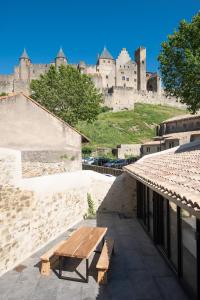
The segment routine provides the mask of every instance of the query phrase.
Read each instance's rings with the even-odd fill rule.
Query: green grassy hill
[[[164,120],[181,114],[186,114],[185,110],[175,108],[166,106],[145,104],[139,104],[139,103],[135,105],[135,109],[131,111],[111,112],[101,113],[96,121],[92,124],[88,124],[85,122],[80,122],[77,127],[83,134],[90,138],[91,142],[89,146],[94,149],[98,147],[107,147],[112,148],[119,144],[140,143],[150,140],[155,136],[155,126]]]

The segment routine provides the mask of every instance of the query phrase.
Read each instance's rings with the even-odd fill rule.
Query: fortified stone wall
[[[113,109],[113,111],[118,111],[124,109],[134,109],[134,104],[137,103],[144,103],[148,104],[165,105],[180,108],[184,108],[186,107],[175,98],[168,98],[164,93],[160,93],[149,91],[140,91],[130,88],[125,88],[115,87],[110,90],[104,90],[104,96],[105,98],[104,105],[109,107]]]
[[[0,75],[0,94],[3,93],[12,93],[14,89],[14,75]]]
[[[87,195],[90,194],[96,210],[107,212],[117,212],[125,214],[134,214],[136,203],[135,199],[136,191],[135,185],[127,174],[123,174],[115,179],[92,171],[82,171],[39,177],[24,179],[20,179],[19,173],[20,171],[18,151],[13,151],[13,155],[12,166],[4,163],[5,168],[0,168],[3,172],[0,178],[0,234],[1,238],[0,243],[0,253],[1,257],[0,264],[0,275],[13,268],[23,261],[32,254],[57,237],[74,224],[81,220],[88,210]],[[15,183],[11,180],[11,184],[9,184],[7,171],[11,174],[17,174]],[[1,161],[6,161],[7,155],[4,151],[5,156],[1,155]],[[19,169],[17,172],[16,164],[18,165]],[[10,158],[8,155],[8,162]]]

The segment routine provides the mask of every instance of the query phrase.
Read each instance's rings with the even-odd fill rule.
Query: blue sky
[[[147,66],[149,71],[156,71],[158,67],[157,57],[159,52],[161,42],[166,39],[167,35],[173,32],[181,19],[190,20],[193,15],[197,13],[200,8],[200,0],[194,0],[103,0],[99,1],[93,0],[75,0],[71,1],[65,0],[32,0],[26,1],[14,0],[6,1],[0,0],[1,15],[0,20],[1,45],[0,48],[0,74],[9,73],[13,72],[13,66],[18,64],[18,59],[25,46],[33,63],[47,63],[53,60],[58,51],[60,46],[62,46],[69,62],[75,63],[81,60],[85,60],[88,64],[92,64],[96,62],[97,53],[101,52],[105,44],[113,56],[117,57],[122,47],[126,47],[133,58],[135,49],[141,45],[147,47]]]

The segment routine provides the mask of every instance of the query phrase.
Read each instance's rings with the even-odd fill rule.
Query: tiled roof
[[[200,114],[194,114],[196,115],[189,114],[185,114],[187,115],[180,115],[166,120],[160,123],[163,124],[168,123],[181,120],[191,119],[200,118]]]
[[[154,189],[157,190],[181,203],[185,206],[189,207],[196,211],[200,211],[200,141],[190,143],[168,150],[150,155],[144,157],[131,165],[124,167],[125,170],[139,180],[145,183]]]
[[[198,134],[200,134],[200,130],[194,130],[196,131],[191,131],[181,132],[173,133],[165,135],[163,135],[163,138],[166,139],[172,139],[176,138],[178,139],[184,137],[193,135]]]
[[[23,58],[30,59],[25,48],[24,49],[24,50],[21,56],[20,57],[21,60]]]
[[[100,56],[101,59],[112,59],[113,61],[113,58],[109,51],[108,51],[106,47],[105,46]]]
[[[65,54],[64,53],[62,48],[61,47],[56,57],[57,58],[66,58]]]
[[[160,140],[158,141],[150,141],[142,144],[143,146],[154,145],[159,145],[164,143],[165,142]]]

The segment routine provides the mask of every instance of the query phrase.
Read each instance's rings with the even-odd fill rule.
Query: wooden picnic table
[[[88,282],[89,270],[89,265],[88,260],[93,251],[95,250],[102,240],[104,240],[104,237],[107,231],[107,227],[81,227],[75,231],[55,252],[54,254],[59,257],[59,278],[70,279],[62,276],[63,263],[63,259],[67,257],[70,258],[86,259],[86,282]],[[73,280],[79,281],[80,280],[69,278]]]

